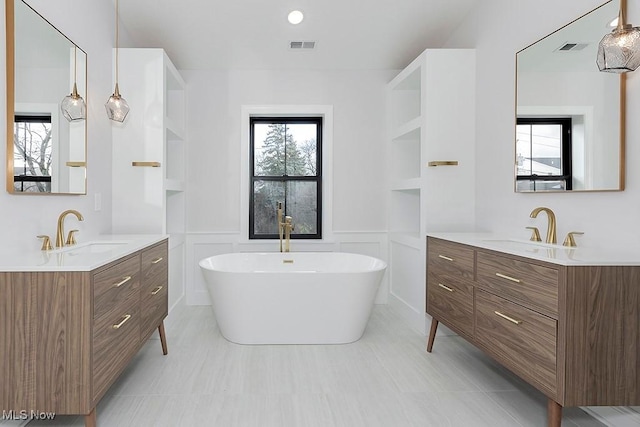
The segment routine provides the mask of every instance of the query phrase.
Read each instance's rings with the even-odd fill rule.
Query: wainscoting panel
[[[425,306],[426,302],[425,279],[425,263],[422,250],[413,246],[407,245],[402,242],[392,240],[390,244],[390,252],[389,257],[391,261],[390,278],[390,303],[407,321],[412,328],[423,334],[425,333]]]
[[[241,252],[275,252],[279,250],[279,242],[274,240],[251,242],[240,239],[240,233],[188,233],[186,240],[186,269],[187,275],[186,298],[187,305],[210,305],[210,300],[205,285],[204,278],[198,264],[201,259],[218,254]],[[344,252],[355,253],[372,256],[387,262],[387,232],[333,232],[333,241],[291,241],[292,252]],[[375,302],[377,304],[386,304],[388,297],[388,272],[383,278]]]
[[[186,245],[184,239],[178,244],[170,248],[169,251],[169,262],[168,269],[169,279],[168,302],[169,312],[171,312],[181,301],[185,296],[185,271]]]
[[[209,296],[206,290],[204,277],[198,264],[200,260],[212,256],[227,253],[232,253],[237,251],[237,234],[217,234],[187,234],[187,305],[210,305],[210,301]]]

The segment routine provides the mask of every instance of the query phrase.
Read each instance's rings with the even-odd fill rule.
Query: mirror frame
[[[624,191],[625,187],[626,165],[626,73],[619,74],[619,160],[619,183],[618,188],[602,189],[568,190],[521,191],[517,191],[517,151],[516,147],[517,133],[518,105],[518,55],[530,47],[563,29],[567,27],[605,5],[612,0],[607,0],[599,6],[587,12],[559,28],[544,36],[520,50],[516,52],[515,77],[515,113],[513,147],[514,171],[514,192],[520,194],[573,193],[600,192],[607,192]],[[627,0],[619,0],[623,16],[627,16]],[[596,58],[594,57],[594,66],[597,70]],[[607,33],[603,30],[602,37]]]
[[[27,3],[22,0],[5,0],[6,52],[6,135],[6,189],[9,194],[18,195],[86,195],[88,186],[87,179],[87,159],[88,155],[87,150],[88,145],[87,140],[87,119],[84,120],[84,162],[68,162],[77,164],[74,166],[84,167],[84,190],[81,192],[68,193],[62,192],[16,192],[14,189],[14,148],[13,144],[14,134],[15,108],[15,2],[20,1],[22,2],[80,51],[84,53],[86,57],[86,52],[43,16],[34,9]],[[88,66],[87,61],[85,58],[85,85],[84,89],[85,99],[87,103],[87,72]]]

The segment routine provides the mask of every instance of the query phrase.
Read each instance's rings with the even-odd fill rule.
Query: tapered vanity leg
[[[158,327],[159,334],[162,348],[163,355],[167,355],[168,354],[166,338],[166,337],[163,320]]]
[[[548,398],[548,409],[547,407],[548,415],[548,427],[561,427],[562,413],[562,406],[553,400]]]
[[[95,427],[97,426],[96,419],[96,408],[93,408],[91,412],[84,417],[85,419],[85,427]]]
[[[427,352],[432,352],[432,349],[434,342],[439,321],[434,318],[432,318],[432,319],[429,336],[428,339],[427,348]]]

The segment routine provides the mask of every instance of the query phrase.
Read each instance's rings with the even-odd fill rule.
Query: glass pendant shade
[[[105,105],[108,117],[110,120],[118,122],[124,122],[125,119],[130,110],[129,106],[125,99],[120,96],[118,84],[116,82],[114,92],[109,98]]]
[[[118,81],[118,69],[119,65],[118,61],[119,43],[118,7],[118,0],[115,0],[115,88],[113,93],[105,104],[106,111],[109,119],[113,121],[123,123],[131,109],[125,99],[120,95]]]
[[[84,100],[78,93],[77,89],[77,85],[78,84],[74,83],[72,93],[64,98],[61,103],[61,110],[65,118],[70,122],[74,121],[78,121],[86,119],[86,104]]]
[[[605,35],[600,42],[598,48],[598,53],[596,62],[601,72],[624,73],[636,70],[640,64],[640,28],[624,23],[623,15],[620,11],[617,27],[610,33]]]

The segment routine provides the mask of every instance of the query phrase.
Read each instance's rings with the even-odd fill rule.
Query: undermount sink
[[[66,253],[72,255],[101,253],[108,252],[117,249],[129,243],[125,241],[94,241],[62,248],[56,250],[55,252]]]
[[[527,240],[507,239],[484,239],[483,241],[490,245],[494,245],[499,247],[508,248],[526,251],[529,251],[541,249],[553,249],[564,248],[560,245],[556,244],[550,244],[542,242],[531,241]]]

